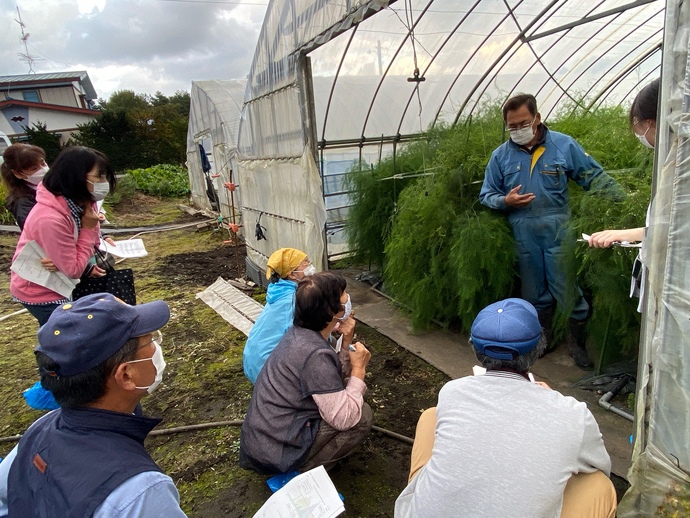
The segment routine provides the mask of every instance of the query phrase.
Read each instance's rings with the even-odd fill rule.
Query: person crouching
[[[322,272],[306,278],[299,284],[296,292],[294,325],[290,328],[271,354],[258,376],[241,433],[240,450],[240,466],[265,474],[285,473],[294,470],[305,471],[321,465],[329,469],[361,443],[371,428],[373,420],[371,408],[362,400],[366,390],[365,375],[370,353],[360,342],[352,344],[354,329],[350,298],[346,291],[346,281],[341,275],[328,272]],[[340,345],[332,345],[329,338],[337,324],[344,337]],[[349,381],[343,381],[349,373]]]

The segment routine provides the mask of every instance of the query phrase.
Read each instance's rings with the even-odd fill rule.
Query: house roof
[[[9,106],[25,106],[36,110],[36,108],[57,111],[86,114],[96,117],[100,114],[99,110],[88,109],[76,107],[59,105],[12,99],[0,101],[0,112]]]
[[[19,75],[12,75],[0,76],[0,88],[31,86],[59,86],[68,84],[74,81],[79,81],[82,85],[85,91],[87,100],[95,100],[98,96],[86,71],[70,71],[68,72],[63,72]]]

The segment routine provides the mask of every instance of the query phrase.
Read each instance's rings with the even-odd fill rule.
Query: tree
[[[188,120],[191,100],[189,92],[179,91],[169,97],[157,91],[153,96],[146,94],[138,94],[130,90],[121,90],[114,93],[108,101],[100,100],[99,104],[103,114],[97,119],[85,125],[79,126],[81,135],[75,137],[76,142],[98,149],[107,154],[116,168],[143,168],[158,164],[184,164],[186,157],[186,141]]]
[[[53,132],[47,131],[47,124],[39,121],[33,124],[33,128],[26,126],[23,128],[27,136],[28,143],[42,148],[46,154],[46,161],[49,165],[55,160],[61,149],[58,135]]]

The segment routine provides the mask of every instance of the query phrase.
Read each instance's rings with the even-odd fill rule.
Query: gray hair
[[[519,372],[528,372],[529,370],[546,349],[547,345],[546,339],[543,332],[542,333],[540,340],[536,346],[527,354],[517,356],[510,360],[504,360],[492,358],[480,353],[475,350],[475,354],[482,366],[488,370],[511,370]],[[472,342],[470,337],[470,344]]]

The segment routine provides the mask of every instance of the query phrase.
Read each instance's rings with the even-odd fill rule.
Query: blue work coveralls
[[[600,175],[604,174],[601,166],[570,136],[550,130],[544,125],[540,125],[541,138],[531,150],[510,140],[495,149],[487,166],[479,198],[481,203],[490,208],[506,212],[513,231],[517,252],[522,298],[533,304],[538,311],[548,309],[556,301],[562,308],[567,306],[573,295],[563,272],[564,251],[562,245],[563,230],[570,217],[568,186],[568,179],[572,179],[585,190],[589,190],[593,181]],[[506,205],[505,198],[509,191],[522,184],[519,194],[534,193],[535,199],[524,208],[513,208]],[[586,320],[590,308],[577,285],[576,301],[570,317],[579,320]]]
[[[254,384],[258,375],[266,360],[286,332],[293,324],[295,301],[295,295],[297,283],[290,280],[281,279],[277,282],[271,283],[268,287],[265,307],[257,319],[249,334],[243,353],[243,364],[245,375]]]

